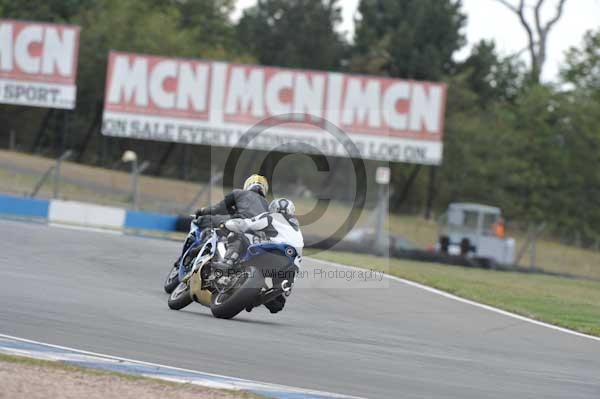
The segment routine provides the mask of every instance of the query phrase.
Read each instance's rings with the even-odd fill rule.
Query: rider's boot
[[[213,268],[220,271],[221,275],[226,276],[234,272],[235,272],[236,266],[239,260],[239,256],[238,247],[235,243],[230,243],[225,253],[223,261],[218,261],[212,262]]]
[[[267,303],[265,303],[265,307],[269,308],[270,313],[277,313],[283,309],[285,305],[286,301],[285,297],[282,295],[280,295]]]
[[[244,241],[246,237],[240,234],[236,234],[230,233],[227,238],[227,249],[222,262],[213,262],[213,267],[220,271],[224,275],[228,275],[236,272],[236,268],[239,263],[241,253],[245,252],[245,248],[247,248],[247,243]]]
[[[237,264],[231,259],[225,259],[222,261],[216,261],[212,262],[212,267],[222,276],[228,276],[235,273]]]

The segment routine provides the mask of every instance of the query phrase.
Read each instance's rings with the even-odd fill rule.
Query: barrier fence
[[[134,229],[168,231],[176,231],[178,216],[129,210],[121,208],[91,204],[75,201],[53,200],[34,199],[7,195],[0,195],[0,215],[5,215],[30,218],[44,219],[52,223],[63,223],[90,227],[112,229]]]

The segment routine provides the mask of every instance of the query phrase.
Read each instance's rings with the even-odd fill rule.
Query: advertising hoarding
[[[445,84],[316,71],[297,70],[201,60],[169,58],[128,53],[110,52],[105,95],[102,133],[110,136],[229,147],[246,146],[257,149],[271,150],[279,144],[294,141],[306,143],[327,155],[344,156],[344,147],[324,129],[324,121],[340,128],[359,150],[362,158],[398,162],[437,164],[441,163],[446,89]],[[260,137],[250,143],[238,141],[248,130],[261,125],[273,125],[262,129]]]
[[[68,109],[74,109],[76,100],[76,79],[80,28],[76,26],[8,20],[0,20],[0,103],[41,107]]]

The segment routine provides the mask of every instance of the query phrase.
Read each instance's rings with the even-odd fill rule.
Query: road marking
[[[385,278],[427,291],[434,294],[450,299],[483,309],[499,314],[560,332],[600,342],[600,337],[590,335],[566,328],[547,323],[524,316],[481,303],[460,297],[438,289],[409,280],[384,273]],[[317,259],[309,257],[305,258],[323,264],[359,271],[365,269]],[[114,233],[113,231],[99,230],[99,232],[108,233]]]
[[[262,382],[248,380],[152,363],[75,349],[7,335],[0,333],[0,353],[12,355],[30,357],[43,360],[56,361],[87,368],[99,369],[175,382],[192,384],[210,388],[249,392],[275,399],[362,399],[357,397]]]
[[[551,329],[557,331],[600,342],[600,337],[590,335],[566,328],[543,322],[514,313],[481,303],[460,297],[438,289],[422,284],[385,273],[384,274],[385,278],[427,291],[434,294],[450,299],[467,304],[515,319]],[[319,263],[352,270],[366,270],[361,268],[341,264],[308,257],[306,259]]]
[[[49,222],[47,225],[51,227],[55,227],[60,228],[72,230],[87,231],[103,233],[117,235],[123,235],[123,231],[119,230],[113,230],[97,227],[93,227],[81,225],[66,224],[57,222]]]

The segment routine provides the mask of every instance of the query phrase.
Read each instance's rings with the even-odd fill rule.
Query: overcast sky
[[[468,23],[465,31],[469,44],[456,55],[459,60],[467,56],[472,44],[482,39],[494,39],[501,54],[507,55],[515,53],[523,49],[527,43],[526,36],[516,16],[495,0],[463,0],[463,7],[468,17]],[[543,75],[544,80],[554,80],[557,75],[560,63],[564,58],[564,51],[572,46],[579,46],[585,32],[590,29],[600,29],[600,0],[567,0],[562,19],[557,23],[549,38],[548,58]],[[352,36],[354,25],[353,20],[359,0],[340,0],[343,10],[343,22],[340,29],[347,33],[348,37]],[[244,8],[255,4],[257,0],[238,0],[236,12],[233,18],[238,18]],[[554,11],[558,0],[546,0],[545,16],[550,16]],[[533,4],[533,0],[528,0],[528,4]],[[509,0],[516,4],[518,0]]]

